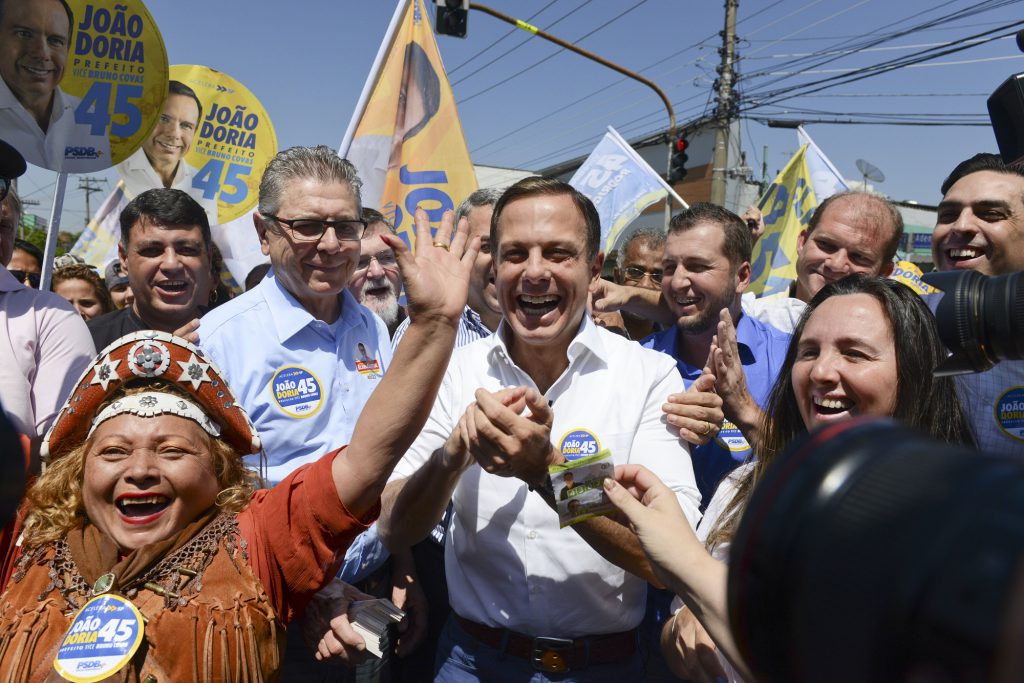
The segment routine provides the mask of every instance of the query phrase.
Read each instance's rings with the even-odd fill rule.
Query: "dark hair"
[[[645,244],[650,250],[657,251],[663,251],[666,238],[665,234],[662,230],[655,228],[644,228],[635,231],[629,236],[618,250],[616,266],[620,269],[624,267],[627,251],[635,244]]]
[[[855,294],[868,294],[880,303],[891,328],[897,366],[897,387],[892,417],[937,439],[952,444],[974,445],[968,422],[962,408],[953,378],[933,376],[933,369],[949,355],[939,338],[935,318],[920,296],[898,281],[887,278],[853,275],[824,286],[809,302],[796,326],[782,367],[770,393],[764,410],[756,463],[739,483],[734,496],[708,540],[709,545],[732,536],[749,495],[775,457],[797,436],[807,431],[800,413],[791,377],[801,339],[808,320],[822,303],[831,297]]]
[[[669,235],[679,234],[695,227],[700,224],[711,223],[719,225],[723,231],[723,251],[734,273],[742,263],[751,261],[753,242],[750,230],[744,221],[736,214],[715,204],[703,202],[692,205],[671,219],[668,231]]]
[[[179,81],[174,80],[170,80],[168,86],[168,96],[173,95],[179,95],[189,97],[195,101],[197,105],[199,113],[198,121],[202,122],[203,105],[193,89],[187,85]]]
[[[27,253],[37,260],[41,270],[44,259],[44,255],[42,250],[34,244],[22,239],[16,239],[14,243],[13,249],[23,251]]]
[[[441,96],[440,80],[423,48],[417,42],[412,42],[407,45],[405,56],[405,72],[414,76],[405,82],[414,81],[421,95],[425,110],[424,117],[405,133],[403,140],[407,140],[422,130],[439,109]]]
[[[859,202],[858,213],[867,219],[872,220],[879,224],[887,225],[893,231],[890,239],[885,243],[882,255],[884,259],[883,263],[890,263],[895,256],[904,232],[904,221],[897,207],[885,198],[873,193],[858,190],[837,193],[828,197],[817,206],[811,216],[806,232],[808,237],[822,220],[826,211],[831,204],[841,201]]]
[[[185,192],[177,189],[163,188],[154,188],[141,193],[132,200],[122,211],[119,217],[122,243],[126,248],[129,244],[131,228],[144,218],[156,225],[166,226],[175,225],[196,226],[200,228],[204,245],[209,254],[212,241],[210,228],[207,215],[201,205]]]
[[[372,225],[377,224],[381,224],[385,225],[387,230],[392,234],[396,234],[396,231],[392,222],[382,213],[372,208],[363,208],[361,211],[361,217],[367,224],[367,228]]]
[[[1000,155],[989,153],[979,153],[958,164],[943,182],[940,191],[944,196],[954,184],[963,177],[977,172],[986,171],[1016,175],[1024,177],[1024,162],[1005,163]]]
[[[63,7],[65,12],[67,15],[69,24],[68,33],[68,43],[67,45],[69,53],[71,51],[72,41],[72,36],[75,25],[73,12],[67,0],[57,0]],[[0,0],[0,21],[2,19],[4,11],[4,6],[7,0]],[[32,4],[38,2],[38,0],[31,0]]]
[[[260,263],[251,269],[247,275],[244,283],[245,291],[249,291],[259,284],[265,278],[271,267],[271,263]]]
[[[115,309],[109,290],[98,274],[92,267],[85,264],[72,264],[54,270],[52,277],[51,290],[56,292],[56,287],[63,282],[76,279],[84,281],[91,285],[104,313],[109,313]]]
[[[585,222],[586,253],[588,260],[593,260],[600,250],[600,236],[601,232],[600,219],[595,206],[590,199],[567,183],[553,178],[530,176],[522,179],[505,190],[495,204],[492,216],[489,238],[493,254],[499,245],[499,223],[502,212],[509,203],[519,199],[535,196],[569,196],[579,211]]]

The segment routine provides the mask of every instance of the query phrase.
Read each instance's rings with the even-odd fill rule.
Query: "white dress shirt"
[[[108,168],[113,165],[107,133],[92,136],[91,125],[75,123],[75,109],[81,100],[62,92],[59,86],[54,92],[54,100],[49,124],[46,133],[42,130],[35,119],[17,99],[4,80],[0,77],[0,137],[18,150],[29,163],[52,170],[74,173],[92,172]]]
[[[447,575],[451,606],[457,614],[474,621],[535,636],[576,637],[630,630],[638,625],[644,613],[646,582],[601,558],[572,528],[559,529],[557,514],[519,479],[490,475],[474,464],[462,475],[453,495],[454,515],[445,546]],[[586,315],[568,351],[569,366],[544,395],[554,410],[552,441],[558,448],[570,433],[577,442],[583,432],[602,449],[610,449],[616,464],[637,463],[649,467],[675,492],[690,522],[696,524],[700,500],[687,447],[679,441],[677,431],[665,422],[661,407],[669,394],[683,391],[683,383],[671,357],[649,350],[596,326]],[[513,363],[504,340],[509,331],[503,322],[497,333],[455,350],[426,426],[391,478],[408,478],[444,443],[479,387],[490,391],[517,386],[537,387],[530,377]]]

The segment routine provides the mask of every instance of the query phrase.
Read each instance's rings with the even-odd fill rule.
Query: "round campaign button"
[[[1019,441],[1024,441],[1024,387],[1017,386],[1010,389],[1001,395],[995,402],[994,409],[995,419],[1001,430],[1008,436]]]
[[[210,218],[210,224],[225,224],[249,212],[256,205],[263,168],[278,152],[276,135],[268,113],[253,93],[229,75],[201,65],[175,65],[170,68],[170,78],[189,87],[202,103],[201,119],[185,159],[190,168],[191,187],[188,193],[200,196],[200,204],[215,203],[217,213]]]
[[[321,383],[309,370],[296,366],[288,366],[278,370],[272,378],[271,387],[275,402],[285,413],[293,417],[306,418],[316,413],[322,405],[324,397]]]
[[[140,646],[144,631],[142,615],[132,603],[121,596],[104,594],[91,599],[79,612],[62,640],[53,664],[55,671],[65,679],[77,683],[90,683],[104,679],[120,670],[130,661]]]
[[[599,441],[595,434],[586,429],[575,429],[566,433],[559,441],[559,449],[567,460],[571,461],[590,456],[595,455],[601,450]]]
[[[128,158],[141,144],[155,124],[166,93],[168,74],[166,49],[156,23],[141,0],[16,0],[4,3],[4,41],[8,40],[6,23],[14,19],[18,28],[30,33],[47,31],[46,57],[38,57],[20,53],[11,37],[12,50],[0,54],[0,75],[17,102],[0,112],[0,136],[16,147],[30,163],[55,171],[82,173],[104,170]],[[17,63],[35,60],[32,72],[5,68],[5,59]]]
[[[737,426],[729,420],[724,420],[716,439],[720,446],[732,452],[742,452],[750,450],[750,446]]]

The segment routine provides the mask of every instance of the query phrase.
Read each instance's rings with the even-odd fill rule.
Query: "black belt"
[[[638,633],[636,629],[623,632],[570,639],[547,637],[533,637],[506,629],[483,625],[453,614],[456,621],[463,630],[481,643],[510,655],[530,661],[539,672],[558,673],[584,669],[590,665],[601,665],[618,663],[634,655],[637,650]]]

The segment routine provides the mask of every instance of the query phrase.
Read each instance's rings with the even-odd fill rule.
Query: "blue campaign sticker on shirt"
[[[118,595],[103,594],[88,601],[79,612],[63,638],[53,664],[55,671],[65,679],[77,683],[89,683],[105,679],[125,666],[138,649],[143,637],[144,629],[142,615],[130,601]]]
[[[726,418],[722,424],[716,440],[722,447],[732,452],[741,452],[750,450],[750,446],[737,426]]]
[[[599,440],[593,433],[585,429],[573,429],[561,437],[559,444],[559,449],[567,460],[571,461],[597,454],[601,449]]]
[[[1024,387],[1018,386],[1010,389],[1004,393],[995,401],[994,412],[996,421],[1004,433],[1015,440],[1024,441]]]
[[[324,394],[321,382],[307,369],[296,366],[288,366],[280,369],[274,374],[271,384],[271,389],[275,401],[282,411],[293,417],[305,418],[315,414],[322,406],[324,399]]]

